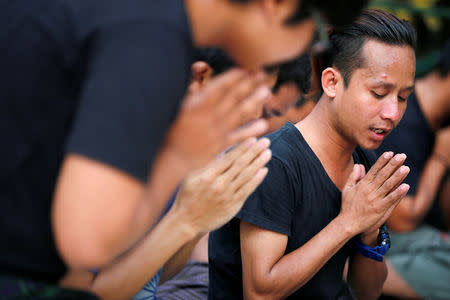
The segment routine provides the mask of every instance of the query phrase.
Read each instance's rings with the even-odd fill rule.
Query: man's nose
[[[399,120],[400,116],[400,114],[399,103],[397,99],[386,99],[386,101],[383,105],[381,113],[381,118],[390,120],[395,123]]]

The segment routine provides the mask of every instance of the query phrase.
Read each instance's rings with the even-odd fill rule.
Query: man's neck
[[[348,142],[339,132],[333,123],[333,119],[326,99],[322,99],[317,104],[311,113],[303,120],[295,125],[301,132],[305,140],[321,162],[327,173],[340,190],[343,186],[347,177],[350,173],[354,165],[352,154],[356,145]]]

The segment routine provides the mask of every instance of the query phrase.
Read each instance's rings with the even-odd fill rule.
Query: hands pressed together
[[[166,141],[166,147],[170,148],[195,169],[203,166],[228,147],[249,137],[259,136],[265,133],[268,127],[267,122],[260,118],[264,101],[270,96],[270,91],[264,83],[265,73],[251,74],[241,69],[232,69],[211,79],[204,87],[186,95],[183,105],[177,119],[168,134]]]
[[[267,173],[267,168],[264,167],[271,157],[271,152],[268,148],[270,144],[269,139],[263,138],[258,141],[254,138],[249,138],[238,146],[204,168],[195,172],[186,178],[181,188],[175,203],[172,209],[181,211],[186,218],[181,221],[186,223],[196,234],[209,232],[223,225],[239,211],[246,199],[262,181]]]
[[[355,235],[360,233],[364,236],[373,236],[373,233],[378,231],[379,227],[384,224],[394,209],[405,195],[409,189],[409,185],[402,182],[409,172],[409,167],[403,165],[406,158],[406,154],[397,154],[395,155],[391,152],[385,152],[366,174],[363,165],[355,165],[353,170],[342,192],[342,203],[340,215],[338,217],[342,218],[347,227],[346,228],[351,235]]]

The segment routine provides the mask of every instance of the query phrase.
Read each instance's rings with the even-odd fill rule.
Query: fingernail
[[[408,184],[404,183],[400,186],[402,192],[407,192],[409,190],[410,186]]]
[[[267,148],[270,144],[270,140],[266,138],[261,138],[263,139],[260,139],[258,143],[261,149]]]
[[[410,170],[411,169],[407,166],[401,166],[399,170],[401,174],[405,174],[409,172]]]
[[[259,170],[258,171],[255,176],[261,178],[261,177],[265,177],[268,172],[268,168],[265,167]]]
[[[383,156],[385,159],[389,159],[391,156],[392,158],[393,152],[391,151],[387,152],[386,151],[383,155]]]
[[[261,159],[265,161],[270,159],[271,155],[271,151],[272,150],[268,149],[264,151],[261,156]]]
[[[267,120],[261,119],[258,125],[258,129],[260,133],[260,135],[263,135],[269,128],[269,124]],[[269,142],[270,144],[270,141]]]
[[[247,144],[246,142],[247,147],[251,147],[252,146],[256,143],[257,139],[254,137],[252,137],[248,139]]]
[[[256,96],[262,100],[264,100],[268,97],[269,97],[271,93],[269,88],[266,86],[262,86],[258,88],[256,92]]]
[[[401,154],[397,154],[395,157],[395,160],[399,162],[404,160],[406,159],[406,155],[402,153]]]

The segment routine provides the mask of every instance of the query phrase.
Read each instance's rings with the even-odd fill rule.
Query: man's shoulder
[[[99,0],[95,1],[87,0],[58,0],[62,1],[67,9],[74,13],[77,22],[79,26],[83,26],[87,22],[86,30],[113,26],[112,28],[137,24],[148,24],[154,26],[165,26],[165,30],[180,30],[185,33],[189,33],[187,26],[187,20],[183,4],[183,1],[165,0],[137,0],[133,1],[119,0]],[[150,36],[145,38],[153,38]]]
[[[277,157],[281,161],[285,162],[291,159],[298,159],[305,154],[305,146],[303,142],[303,138],[301,134],[298,130],[293,124],[288,122],[283,127],[265,136],[271,140],[271,148],[273,157]]]

